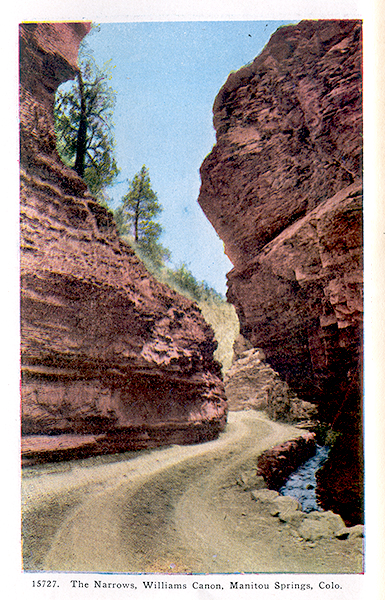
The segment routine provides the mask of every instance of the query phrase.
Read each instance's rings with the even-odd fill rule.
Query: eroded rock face
[[[320,419],[332,424],[335,429],[348,430],[357,447],[361,427],[360,396],[362,321],[362,182],[361,25],[359,21],[328,21],[308,21],[278,30],[258,57],[248,66],[230,75],[214,102],[214,123],[217,134],[217,144],[201,166],[202,184],[198,202],[223,240],[234,268],[228,275],[228,299],[235,305],[239,317],[241,334],[254,346],[264,350],[268,362],[301,398],[318,404]]]
[[[265,356],[262,350],[253,348],[239,352],[236,347],[246,347],[244,338],[243,344],[239,338],[236,341],[234,354],[236,358],[224,377],[224,382],[229,410],[247,410],[252,409],[265,411],[271,419],[291,422],[296,421],[309,421],[316,415],[316,407],[310,403],[301,400],[296,395],[265,360]]]
[[[216,345],[211,328],[205,323],[197,306],[158,282],[149,274],[130,248],[119,239],[111,215],[90,196],[84,183],[75,172],[62,164],[56,152],[53,124],[54,93],[59,83],[75,76],[78,45],[90,27],[86,24],[29,24],[20,26],[21,138],[21,291],[22,408],[23,448],[30,459],[60,455],[61,450],[90,449],[90,453],[107,452],[171,443],[193,442],[215,437],[225,424],[227,410],[219,365],[212,358]],[[75,442],[81,435],[88,435],[87,443]],[[39,447],[37,437],[43,436]]]

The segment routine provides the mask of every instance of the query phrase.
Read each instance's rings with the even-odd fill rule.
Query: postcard
[[[377,200],[368,207],[367,194],[377,195],[375,168],[362,148],[375,147],[375,114],[366,91],[376,79],[367,35],[377,31],[374,17],[353,2],[268,7],[239,3],[118,3],[107,10],[100,2],[62,7],[42,2],[20,6],[13,26],[17,38],[19,158],[14,216],[20,211],[15,259],[9,257],[14,310],[8,321],[14,332],[9,354],[10,372],[21,391],[11,386],[10,480],[16,492],[9,516],[11,569],[3,574],[10,595],[21,592],[29,598],[233,598],[346,598],[381,597],[378,568],[382,557],[375,540],[381,502],[371,488],[377,477],[376,430],[381,422],[375,365],[372,378],[369,363],[377,345],[375,319],[379,287],[364,288],[380,262],[382,210]]]

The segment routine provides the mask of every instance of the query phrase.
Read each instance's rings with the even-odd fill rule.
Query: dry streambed
[[[25,469],[23,479],[23,511],[24,565],[27,570],[121,572],[278,572],[350,573],[362,571],[362,540],[357,538],[343,540],[331,537],[308,542],[290,525],[260,507],[249,491],[245,491],[236,483],[240,470],[252,468],[259,453],[272,446],[297,436],[301,433],[292,426],[269,421],[262,413],[250,412],[230,412],[227,430],[215,441],[193,446],[173,446],[162,449],[43,466]]]

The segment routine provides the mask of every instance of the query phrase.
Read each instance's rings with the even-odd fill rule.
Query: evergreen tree
[[[156,241],[162,232],[161,225],[153,220],[164,210],[158,200],[157,195],[152,189],[148,169],[143,165],[141,169],[129,183],[129,190],[122,200],[122,204],[123,212],[130,227],[130,232],[133,236],[136,243],[143,242]]]
[[[75,169],[78,174],[85,179],[91,192],[97,196],[102,194],[103,188],[111,184],[118,173],[118,169],[114,155],[114,138],[112,128],[112,119],[115,102],[115,93],[107,83],[111,76],[107,63],[101,70],[96,64],[92,56],[87,54],[86,46],[82,46],[80,54],[78,75],[74,81],[56,94],[54,110],[56,135],[57,139],[57,150],[64,163]]]
[[[144,259],[148,259],[156,268],[160,268],[164,266],[164,261],[170,259],[170,251],[158,242],[163,230],[161,225],[155,220],[163,210],[156,193],[152,190],[148,169],[143,165],[141,169],[129,183],[129,189],[127,194],[123,197],[120,205],[114,212],[115,220],[120,234],[131,236],[139,255]]]

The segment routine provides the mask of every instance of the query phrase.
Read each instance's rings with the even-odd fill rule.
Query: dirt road
[[[23,480],[24,566],[26,570],[112,572],[193,572],[197,573],[268,572],[352,573],[361,571],[362,556],[359,543],[334,539],[309,544],[294,534],[291,528],[270,515],[259,515],[249,492],[244,492],[235,484],[239,471],[254,465],[256,456],[269,447],[300,435],[294,427],[269,421],[263,414],[252,411],[231,413],[226,431],[215,441],[193,446],[175,446],[154,450],[25,469]]]

